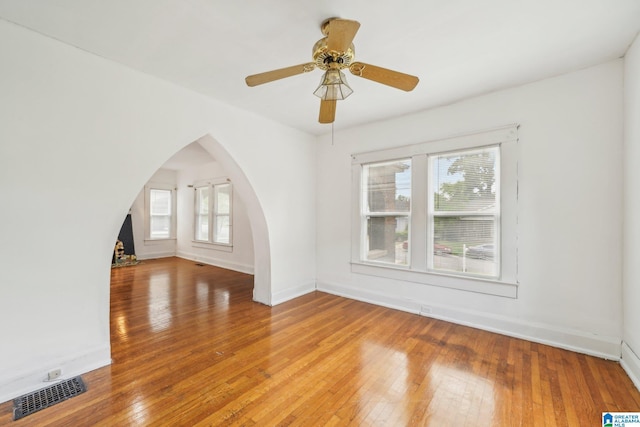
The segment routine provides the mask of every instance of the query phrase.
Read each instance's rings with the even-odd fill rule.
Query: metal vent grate
[[[81,377],[75,377],[20,397],[14,399],[14,405],[13,409],[14,417],[14,421],[41,410],[78,395],[86,391],[86,387]]]

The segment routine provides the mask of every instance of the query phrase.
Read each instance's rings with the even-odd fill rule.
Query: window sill
[[[211,250],[216,250],[226,252],[233,252],[233,244],[226,244],[214,243],[198,241],[192,241],[192,247]]]
[[[367,275],[422,284],[497,296],[516,299],[517,297],[518,285],[517,283],[491,279],[486,279],[473,277],[412,270],[407,267],[373,264],[361,262],[351,262],[351,269],[352,273]]]

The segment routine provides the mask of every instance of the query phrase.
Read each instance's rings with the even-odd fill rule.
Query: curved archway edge
[[[224,147],[214,138],[210,134],[206,134],[196,141],[224,167],[234,185],[234,189],[242,198],[247,208],[247,213],[251,225],[254,248],[254,283],[253,300],[267,305],[272,305],[271,296],[271,263],[269,237],[267,224],[262,207],[256,194],[248,179],[240,166]]]

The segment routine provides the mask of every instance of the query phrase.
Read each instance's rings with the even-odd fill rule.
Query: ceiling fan
[[[325,71],[320,85],[313,94],[321,98],[319,118],[319,123],[332,123],[335,119],[336,106],[337,100],[345,99],[353,92],[347,83],[344,74],[340,71],[347,68],[353,75],[406,91],[412,91],[419,81],[418,77],[360,62],[353,62],[355,52],[352,42],[361,24],[356,21],[337,18],[330,18],[322,23],[321,28],[322,34],[326,36],[314,44],[312,54],[313,62],[288,67],[248,76],[245,80],[247,85],[251,87],[308,72],[318,68]]]

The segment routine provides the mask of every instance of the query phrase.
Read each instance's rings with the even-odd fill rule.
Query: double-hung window
[[[400,160],[363,165],[362,173],[364,182],[362,195],[363,203],[362,227],[364,240],[363,244],[365,249],[363,255],[366,260],[383,262],[402,265],[408,265],[407,253],[406,249],[409,231],[411,206],[411,159]]]
[[[429,155],[429,175],[431,179],[428,206],[428,239],[428,267],[436,271],[464,273],[494,278],[499,277],[500,244],[499,240],[500,228],[500,213],[499,146],[491,146],[481,148]]]
[[[221,244],[230,244],[231,226],[231,184],[224,184],[214,185],[214,207],[213,211],[214,217],[214,225],[213,242]]]
[[[232,245],[232,185],[225,180],[220,182],[204,183],[194,185],[195,192],[194,223],[194,241],[197,242],[228,246]]]
[[[209,242],[210,218],[210,185],[195,187],[195,230],[194,241]]]
[[[353,155],[354,206],[352,272],[497,295],[515,297],[517,290],[517,125],[499,129],[403,147]]]
[[[145,188],[145,210],[147,214],[145,222],[146,236],[146,240],[162,240],[175,238],[176,222],[175,214],[176,210],[176,204],[175,189],[173,186],[161,184],[151,184]]]

